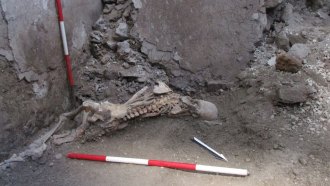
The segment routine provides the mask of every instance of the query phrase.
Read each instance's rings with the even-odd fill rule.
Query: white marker
[[[228,162],[228,161],[223,154],[221,154],[216,151],[201,141],[195,137],[194,136],[193,140],[204,147],[208,150],[210,151],[222,159]]]

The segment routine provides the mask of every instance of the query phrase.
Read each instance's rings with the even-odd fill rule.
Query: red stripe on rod
[[[101,161],[105,162],[106,160],[106,156],[102,155],[85,154],[74,153],[70,153],[66,155],[68,156],[66,157],[73,159],[91,160],[92,161]]]
[[[59,21],[64,21],[63,10],[62,9],[61,0],[56,0],[56,4],[58,12],[58,17]]]
[[[70,86],[73,87],[74,85],[73,73],[72,72],[71,60],[69,55],[65,55],[65,60],[66,64],[67,74]]]
[[[185,163],[173,162],[168,161],[154,160],[149,160],[148,162],[148,166],[154,166],[163,167],[179,169],[190,170],[196,170],[196,164]]]

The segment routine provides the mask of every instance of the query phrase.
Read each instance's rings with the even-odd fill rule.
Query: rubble
[[[288,53],[288,54],[299,57],[300,59],[304,59],[308,56],[311,51],[307,45],[306,44],[302,44],[298,43],[296,44],[294,44],[290,49]]]
[[[156,63],[156,62],[165,61],[169,61],[171,60],[173,55],[172,52],[162,51],[157,50],[157,47],[151,43],[147,42],[148,41],[143,41],[142,45],[141,52],[147,55],[151,62]]]
[[[286,34],[288,38],[291,45],[293,45],[299,43],[306,43],[307,41],[306,34],[305,34],[302,32],[296,32],[290,31],[292,32],[289,32]]]
[[[134,8],[138,9],[142,8],[142,4],[141,0],[132,0],[134,7]]]
[[[105,18],[110,21],[117,21],[121,16],[121,12],[116,9],[112,9],[112,11],[108,14],[104,15]]]
[[[327,0],[306,0],[306,6],[310,7],[314,10],[320,9],[321,8],[327,4],[330,4]]]
[[[293,20],[293,5],[289,3],[287,3],[286,2],[285,7],[283,11],[283,13],[281,17],[281,18],[286,24],[290,24]]]
[[[112,39],[109,39],[106,43],[106,44],[111,50],[116,51],[117,49],[117,42]]]
[[[142,66],[138,65],[136,66],[134,66],[128,69],[124,69],[119,72],[120,76],[126,78],[136,78],[138,82],[145,82],[148,78],[149,75],[148,74],[144,69]]]
[[[31,70],[23,73],[18,74],[18,79],[20,80],[24,79],[28,82],[31,83],[29,82],[34,82],[39,80],[39,75]]]
[[[297,73],[302,67],[302,60],[299,58],[283,51],[281,53],[280,51],[276,58],[276,64],[275,66],[277,70],[294,73]]]
[[[120,40],[124,40],[128,38],[128,25],[125,23],[119,23],[118,27],[117,27],[115,32],[118,37],[117,37],[114,39]]]
[[[288,51],[290,47],[290,41],[286,34],[286,32],[282,31],[276,35],[275,39],[275,43],[276,43],[278,48],[283,50]]]
[[[109,14],[115,7],[115,5],[113,4],[105,4],[103,11],[104,14]]]
[[[295,85],[293,86],[281,86],[278,91],[278,98],[280,103],[289,104],[293,104],[302,103],[306,102],[310,95],[317,92],[307,85]]]
[[[130,45],[128,41],[129,40],[126,40],[122,42],[118,42],[117,45],[117,53],[121,56],[128,56],[132,51],[130,47]]]

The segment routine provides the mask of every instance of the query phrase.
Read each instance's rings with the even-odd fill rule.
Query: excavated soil
[[[41,159],[18,164],[13,168],[2,174],[0,184],[5,185],[203,185],[276,185],[329,185],[329,136],[329,132],[325,132],[320,135],[307,134],[303,131],[281,130],[292,123],[282,115],[275,116],[272,121],[268,121],[266,126],[259,122],[260,113],[269,114],[263,112],[271,106],[255,99],[255,104],[249,104],[244,107],[250,114],[251,123],[244,125],[240,118],[233,114],[233,110],[239,106],[246,96],[246,92],[240,90],[228,93],[222,96],[207,96],[209,100],[216,102],[221,114],[221,120],[217,122],[206,123],[195,119],[187,118],[176,119],[170,118],[159,118],[133,122],[128,128],[107,137],[103,137],[101,141],[82,144],[77,142],[56,147],[51,147]],[[154,159],[161,159],[175,161],[194,162],[209,165],[243,168],[248,169],[251,175],[247,177],[235,177],[212,174],[203,174],[163,168],[120,164],[81,161],[66,159],[65,155],[69,152],[79,152]],[[229,159],[228,163],[217,159],[190,140],[194,136],[199,137],[205,142],[222,153]],[[263,129],[256,132],[255,128],[261,125]]]
[[[78,73],[82,79],[78,88],[77,96],[82,100],[89,98],[102,101],[108,95],[110,100],[121,102],[142,86],[152,83],[154,77],[164,77],[176,91],[215,103],[219,110],[219,117],[217,121],[208,122],[189,117],[177,118],[163,117],[131,121],[129,126],[123,130],[101,137],[99,141],[82,143],[77,141],[59,146],[50,144],[44,154],[40,159],[17,163],[0,172],[0,185],[195,185],[249,185],[253,186],[286,185],[312,185],[323,186],[330,185],[330,84],[330,34],[328,9],[310,10],[300,2],[286,1],[276,8],[266,9],[274,24],[270,24],[265,37],[258,45],[249,67],[239,74],[235,83],[227,84],[218,83],[215,91],[207,86],[197,91],[177,88],[172,85],[173,79],[166,79],[163,68],[148,65],[148,59],[143,53],[136,64],[144,66],[144,70],[150,69],[159,73],[142,82],[132,81],[131,77],[118,77],[114,74],[107,74],[116,79],[107,84],[103,77],[105,72],[99,68],[102,64],[95,63],[88,57],[83,69],[79,69]],[[249,169],[250,175],[246,177],[236,177],[223,175],[198,173],[164,168],[133,165],[72,160],[65,157],[68,152],[76,152],[175,161],[179,161],[209,165]],[[297,74],[275,70],[276,49],[282,49],[301,57],[303,61],[302,68]],[[193,137],[197,137],[226,156],[229,162],[220,161],[190,140]],[[109,66],[124,73],[127,65],[110,64]],[[110,86],[118,87],[115,94],[105,91]],[[119,54],[112,52],[113,58]],[[118,98],[120,92],[126,93]],[[198,88],[198,83],[191,88]],[[99,87],[94,89],[89,88],[94,86]],[[135,79],[142,78],[137,75]],[[286,3],[291,2],[294,6]]]

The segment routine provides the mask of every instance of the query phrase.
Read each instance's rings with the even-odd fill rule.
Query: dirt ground
[[[107,137],[103,137],[101,141],[82,144],[78,142],[63,145],[59,147],[51,147],[40,160],[21,163],[16,165],[13,169],[1,174],[0,185],[252,185],[329,185],[330,162],[329,164],[330,133],[326,132],[317,136],[303,132],[304,127],[297,131],[280,130],[290,123],[281,115],[277,116],[267,124],[267,128],[261,133],[257,133],[246,126],[233,114],[233,109],[243,102],[236,97],[244,97],[245,92],[240,90],[236,92],[229,92],[221,96],[209,96],[209,100],[216,102],[222,117],[218,122],[206,123],[195,119],[187,118],[158,118],[142,121],[135,121],[126,129]],[[243,168],[248,169],[251,175],[247,177],[236,177],[211,174],[204,174],[163,168],[109,163],[91,162],[67,159],[65,155],[69,152],[104,154],[118,156],[169,160],[174,161],[195,162],[201,164],[230,167]],[[217,159],[190,140],[194,136],[199,138],[222,153],[229,159],[228,163]],[[251,111],[251,115],[255,115],[257,110],[264,109],[265,104],[261,104],[257,107],[247,106]]]
[[[240,74],[231,86],[211,92],[196,91],[192,96],[215,103],[219,110],[219,119],[211,123],[190,117],[171,118],[163,117],[131,121],[129,126],[123,130],[101,137],[97,142],[85,142],[77,141],[57,146],[50,143],[41,159],[15,163],[10,168],[0,171],[0,185],[189,185],[238,185],[265,186],[274,185],[325,186],[330,185],[330,74],[330,16],[323,10],[312,12],[297,3],[293,8],[287,3],[267,14],[275,19],[264,38],[258,45],[254,53],[254,58],[249,67]],[[248,169],[250,176],[240,177],[192,172],[163,168],[134,165],[71,160],[65,157],[68,152],[74,152],[151,159],[178,161],[208,165]],[[105,80],[91,73],[86,62],[86,70],[81,71],[82,77],[80,90],[83,94],[79,96],[102,100],[106,94],[110,99],[121,100],[110,93],[100,94],[89,87],[105,84]],[[275,61],[276,51],[280,48],[299,56],[303,59],[302,69],[297,73],[282,72],[275,69]],[[197,137],[226,156],[229,162],[219,160],[190,140],[193,137]],[[113,87],[119,84],[123,91],[131,93],[139,89],[143,84],[133,81],[129,83],[124,79],[114,80]],[[101,65],[90,61],[96,70],[102,70]],[[130,92],[124,89],[134,87]],[[286,12],[285,16],[276,14]],[[88,94],[82,90],[91,90]]]

